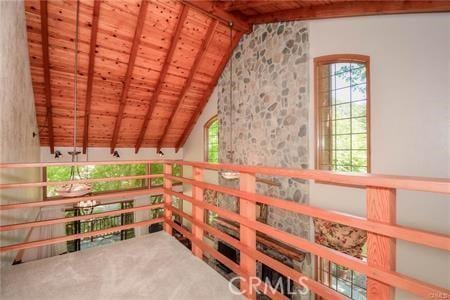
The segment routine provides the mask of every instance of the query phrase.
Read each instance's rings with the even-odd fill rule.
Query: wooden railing
[[[286,299],[283,295],[261,282],[255,285],[251,278],[256,277],[256,261],[260,262],[296,282],[300,282],[312,292],[326,299],[346,299],[345,296],[257,250],[256,245],[256,233],[259,232],[279,241],[368,276],[367,299],[392,299],[396,287],[424,298],[441,297],[448,297],[450,292],[445,289],[396,272],[395,267],[395,240],[403,240],[443,250],[450,251],[450,237],[446,235],[395,225],[396,189],[450,194],[450,181],[446,179],[438,179],[375,175],[347,174],[324,171],[263,167],[258,167],[179,161],[146,161],[90,162],[76,163],[80,165],[134,164],[164,163],[164,175],[152,174],[110,178],[95,179],[95,181],[110,181],[164,177],[164,188],[153,188],[74,198],[22,203],[10,203],[1,205],[0,210],[6,210],[72,204],[85,199],[97,200],[131,196],[164,194],[164,204],[148,205],[85,216],[31,222],[1,226],[0,231],[5,231],[52,225],[89,218],[109,216],[164,207],[164,217],[97,231],[11,245],[0,247],[0,252],[33,248],[117,231],[156,223],[163,222],[165,231],[172,235],[173,228],[192,241],[192,253],[201,259],[206,252],[241,277],[240,287],[247,298],[255,298],[256,294],[254,288],[274,299]],[[261,203],[310,217],[317,218],[361,229],[368,232],[368,253],[367,262],[361,260],[315,243],[307,239],[285,232],[256,220],[256,203]],[[262,195],[256,193],[256,174],[318,181],[322,183],[340,186],[349,186],[366,190],[367,218],[363,218]],[[239,190],[204,182],[204,170],[232,170],[240,173]],[[203,193],[205,189],[211,190],[235,197],[240,200],[239,213],[230,211],[203,201]],[[236,239],[204,222],[205,210],[211,211],[226,219],[239,223],[239,239]],[[203,238],[205,232],[241,251],[239,264],[234,262],[206,243]],[[34,163],[29,164],[0,164],[0,169],[9,168],[41,167],[63,165],[69,166],[73,163]],[[0,189],[40,187],[58,183],[38,182],[34,183],[9,183],[0,185]],[[193,168],[192,178],[172,176],[172,167],[174,163]],[[192,196],[174,191],[172,187],[173,180],[192,186]],[[192,203],[192,215],[172,205],[174,197]],[[187,220],[193,225],[191,231],[173,221],[174,214]]]

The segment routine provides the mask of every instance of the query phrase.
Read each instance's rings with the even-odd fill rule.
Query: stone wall
[[[230,87],[229,83],[230,73],[230,65],[228,65],[218,83],[218,104],[220,161],[228,163],[298,168],[307,168],[309,159],[308,154],[308,137],[309,69],[308,54],[309,50],[308,29],[304,22],[285,22],[284,23],[268,24],[255,26],[252,33],[243,37],[233,55],[233,116],[230,124]],[[257,192],[301,203],[308,203],[308,183],[304,181],[284,178],[267,178],[275,182],[279,186],[257,183]],[[309,219],[304,217],[275,208],[270,206],[266,223],[296,235],[309,238]],[[219,205],[232,210],[237,210],[237,203],[229,198],[219,197]],[[238,182],[230,182],[220,178],[222,184],[238,187]],[[231,157],[230,133],[232,125],[233,153]]]

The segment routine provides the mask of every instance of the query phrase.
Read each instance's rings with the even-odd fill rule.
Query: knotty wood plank
[[[88,74],[86,94],[85,107],[84,125],[83,142],[83,152],[85,155],[88,145],[90,116],[91,110],[92,92],[94,72],[96,47],[99,18],[101,0],[95,0],[93,13],[91,34],[89,55],[89,59]]]
[[[145,134],[147,130],[148,125],[151,118],[156,105],[156,102],[161,92],[164,82],[165,82],[167,73],[176,48],[177,43],[179,39],[184,24],[188,13],[188,8],[184,5],[182,8],[179,19],[176,26],[175,32],[172,38],[170,47],[161,71],[159,77],[158,82],[150,100],[146,115],[135,146],[135,153],[138,153],[144,139]]]
[[[54,153],[54,134],[53,125],[52,102],[51,81],[50,70],[49,53],[48,30],[48,8],[46,0],[41,0],[40,3],[41,29],[42,49],[42,53],[44,73],[44,83],[46,102],[47,120],[48,136],[51,155]]]
[[[142,32],[147,12],[148,4],[148,0],[143,0],[140,8],[136,27],[129,58],[125,79],[120,100],[119,112],[118,113],[114,129],[113,137],[111,143],[111,153],[113,152],[117,144],[117,141],[125,108],[128,91],[130,84],[134,65],[139,47]]]
[[[248,33],[252,31],[252,26],[247,22],[243,20],[235,15],[229,13],[215,5],[212,1],[201,1],[185,0],[181,0],[184,4],[188,5],[217,20],[223,23],[228,26],[231,22],[236,30],[240,31],[244,33]]]
[[[199,105],[197,109],[191,118],[183,134],[179,140],[176,145],[176,153],[184,145],[191,132],[208,101],[219,79],[225,68],[227,63],[231,56],[240,39],[244,34],[241,32],[236,32],[232,40],[231,44],[226,53],[223,57],[221,62],[214,75],[209,86],[204,95],[202,100]]]
[[[177,115],[182,107],[183,101],[187,93],[191,86],[194,76],[202,62],[206,52],[212,41],[218,24],[218,20],[214,20],[209,24],[208,30],[202,43],[202,45],[197,54],[193,65],[190,70],[190,74],[184,85],[181,93],[178,100],[175,108],[172,112],[163,130],[163,133],[158,143],[157,150],[158,151],[160,150],[163,142],[167,135],[168,131]]]

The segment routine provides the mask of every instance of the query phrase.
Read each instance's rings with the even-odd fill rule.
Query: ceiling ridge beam
[[[142,0],[137,21],[137,23],[130,53],[129,59],[121,96],[120,100],[119,111],[117,116],[110,148],[112,153],[116,147],[124,112],[126,105],[126,101],[131,80],[134,65],[139,47],[140,40],[142,33],[143,29],[148,8],[148,0]]]
[[[96,47],[99,18],[101,0],[95,0],[94,5],[92,21],[92,25],[90,41],[89,63],[88,70],[88,75],[86,92],[85,109],[84,123],[83,146],[83,154],[85,154],[87,150],[88,145],[89,133],[89,127],[91,110],[91,106],[93,85],[94,70],[95,62]]]
[[[187,6],[182,4],[182,8],[176,27],[174,34],[171,39],[170,47],[165,59],[156,87],[154,91],[150,100],[148,109],[140,132],[135,146],[135,153],[138,152],[143,142],[148,126],[150,120],[152,116],[158,98],[161,91],[166,78],[167,73],[175,51],[177,43],[180,37],[184,22],[185,22],[189,10]]]
[[[213,77],[213,78],[200,103],[197,109],[192,116],[183,134],[180,138],[176,145],[176,153],[184,145],[191,132],[208,101],[216,85],[226,66],[228,61],[232,55],[234,50],[235,49],[244,33],[238,31],[233,38],[231,44],[223,58]]]
[[[193,64],[190,70],[189,76],[186,81],[181,92],[177,103],[175,108],[172,112],[164,128],[163,134],[159,140],[157,147],[157,152],[159,152],[164,141],[175,117],[178,113],[182,106],[185,97],[192,83],[194,75],[195,75],[200,65],[203,60],[205,53],[212,41],[218,24],[218,21],[214,19],[210,24],[206,33],[205,37],[199,50],[197,54]]]
[[[234,28],[235,29],[244,33],[250,33],[252,30],[252,24],[231,13],[228,12],[218,7],[214,1],[208,0],[204,0],[200,1],[196,0],[180,0],[185,4],[191,7],[228,26],[232,23]]]
[[[342,2],[331,4],[324,4],[295,9],[291,9],[249,17],[248,21],[252,24],[272,23],[284,21],[307,20],[333,18],[376,15],[391,14],[414,13],[446,12],[450,11],[450,1],[411,1],[358,1]]]
[[[51,81],[50,70],[49,53],[48,30],[48,8],[46,0],[41,0],[40,3],[41,30],[42,42],[43,64],[44,72],[44,87],[46,99],[46,114],[48,126],[48,137],[50,149],[50,153],[53,154],[54,152],[54,140],[53,123],[51,89]]]

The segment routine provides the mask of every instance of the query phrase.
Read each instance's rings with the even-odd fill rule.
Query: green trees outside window
[[[345,57],[334,61],[316,63],[316,109],[317,134],[318,134],[317,168],[326,170],[350,172],[370,172],[370,148],[369,111],[369,63],[368,58],[357,58]]]
[[[208,121],[205,125],[205,161],[213,163],[219,163],[219,146],[218,141],[219,127],[217,115]]]

